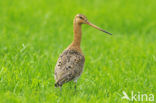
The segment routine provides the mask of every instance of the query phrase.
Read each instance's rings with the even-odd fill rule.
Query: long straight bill
[[[104,30],[93,24],[89,22],[87,22],[85,23],[97,29],[110,35],[112,35],[112,34]]]

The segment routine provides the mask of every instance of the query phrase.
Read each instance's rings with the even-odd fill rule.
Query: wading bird
[[[112,35],[112,34],[104,30],[89,22],[87,18],[83,15],[81,14],[77,14],[74,19],[73,23],[74,29],[74,37],[73,41],[63,52],[59,57],[57,63],[55,67],[55,75],[54,73],[55,80],[55,87],[62,87],[63,84],[70,81],[74,80],[74,82],[77,83],[77,80],[78,78],[81,74],[82,73],[85,60],[85,58],[80,47],[81,41],[81,34],[82,36],[81,29],[81,25],[83,24],[87,24],[99,30],[108,34]],[[75,85],[75,90],[76,88],[76,84]]]

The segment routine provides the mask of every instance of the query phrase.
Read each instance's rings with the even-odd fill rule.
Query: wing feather
[[[55,82],[56,80],[55,86],[58,87],[56,86],[61,86],[65,83],[74,79],[75,78],[80,76],[82,72],[83,68],[83,67],[85,60],[84,56],[80,53],[76,51],[72,50],[65,50],[59,57],[59,58],[55,67]]]

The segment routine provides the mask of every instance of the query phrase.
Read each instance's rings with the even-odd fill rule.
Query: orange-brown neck
[[[81,43],[81,34],[82,36],[81,28],[81,24],[75,21],[77,20],[74,20],[74,21],[74,25],[73,23],[74,29],[74,39],[70,46],[68,47],[71,49],[76,49],[80,51],[81,51],[80,47]]]
[[[81,34],[82,36],[81,28],[81,24],[79,23],[74,22],[74,39],[72,43],[74,46],[79,46],[80,48],[81,40]]]

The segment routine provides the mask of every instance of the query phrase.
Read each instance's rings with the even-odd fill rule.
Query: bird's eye
[[[80,19],[82,19],[84,18],[80,16]]]

